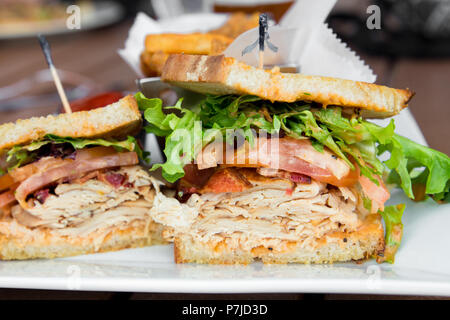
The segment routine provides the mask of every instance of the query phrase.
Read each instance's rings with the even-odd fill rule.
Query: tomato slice
[[[185,187],[186,186],[193,186],[197,188],[201,188],[205,185],[216,170],[216,168],[211,168],[200,170],[198,168],[196,164],[186,164],[183,169],[185,173],[184,177],[181,179]]]
[[[350,187],[356,184],[358,181],[360,173],[359,172],[359,167],[355,165],[356,169],[354,170],[350,170],[349,174],[340,179],[338,179],[334,176],[320,176],[312,177],[318,181],[327,183],[335,186],[342,187]]]
[[[8,173],[7,173],[0,177],[0,191],[6,190],[7,189],[15,183],[15,181],[12,176]]]

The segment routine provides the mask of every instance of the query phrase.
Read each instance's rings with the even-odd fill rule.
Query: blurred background
[[[163,18],[169,19],[184,14],[203,12],[268,12],[277,21],[294,1],[272,0],[144,0],[134,1],[120,0],[90,1],[86,0],[70,1],[42,0],[0,0],[0,124],[18,119],[59,112],[61,105],[52,80],[36,37],[37,32],[45,34],[52,47],[53,59],[73,108],[84,108],[90,105],[101,105],[114,101],[124,94],[137,91],[136,74],[117,54],[117,50],[124,47],[124,43],[136,14],[141,11],[156,19]],[[339,0],[326,21],[335,31],[377,74],[377,83],[399,88],[409,88],[417,93],[410,104],[410,108],[430,146],[450,155],[450,144],[448,125],[450,117],[450,0]],[[377,5],[380,10],[380,28],[376,28],[376,21],[368,20],[376,10],[370,5]],[[102,298],[111,296],[105,293],[99,294]],[[16,291],[18,295],[24,296],[24,291]],[[292,295],[297,299],[305,295]],[[80,14],[77,21],[77,9]]]

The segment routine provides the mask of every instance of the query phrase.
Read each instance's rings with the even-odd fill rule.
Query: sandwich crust
[[[218,243],[204,242],[197,240],[189,234],[182,234],[174,238],[174,254],[176,263],[226,264],[249,264],[259,259],[265,264],[310,263],[330,263],[366,259],[374,256],[378,253],[383,251],[384,247],[384,233],[380,215],[374,214],[368,216],[360,228],[353,232],[335,232],[327,235],[317,240],[314,247],[302,248],[298,242],[285,240],[282,247],[287,248],[282,252],[277,252],[270,248],[261,245],[250,250],[246,250],[240,247],[232,247],[227,244],[227,238],[224,236],[222,241]]]
[[[142,124],[142,118],[136,101],[133,96],[128,95],[117,102],[105,107],[86,111],[76,112],[69,114],[50,115],[45,117],[36,117],[20,120],[20,119],[13,123],[7,123],[0,126],[0,151],[10,148],[16,145],[25,144],[41,139],[47,134],[51,134],[63,137],[82,138],[94,138],[101,137],[107,139],[107,138],[122,139],[129,135],[134,135],[138,133]]]
[[[383,118],[392,116],[398,113],[407,106],[414,93],[407,89],[396,89],[370,83],[327,77],[287,73],[281,73],[275,70],[263,70],[247,65],[232,58],[221,55],[215,56],[187,55],[183,54],[174,54],[169,56],[163,69],[161,79],[174,85],[205,94],[233,94],[242,95],[246,94],[255,95],[267,100],[284,102],[309,101],[320,103],[325,107],[329,105],[335,105],[343,107],[345,112],[355,112],[354,108],[358,108],[357,114],[369,118]]]
[[[86,181],[76,180],[57,185],[53,191],[42,203],[32,197],[28,201],[34,204],[25,209],[18,204],[5,211],[0,210],[0,259],[7,260],[62,257],[115,250],[150,245],[162,242],[161,231],[161,226],[153,221],[148,214],[152,206],[154,195],[154,190],[151,185],[152,181],[146,170],[138,166],[126,166],[113,171],[118,176],[126,176],[128,187],[116,187],[100,176],[92,177]]]
[[[144,74],[149,77],[160,76],[164,65],[170,54],[175,53],[185,53],[199,55],[205,54],[208,55],[220,55],[234,39],[220,34],[210,34],[194,33],[192,34],[153,34],[147,35],[145,42],[145,49],[140,55],[141,68]]]
[[[0,233],[0,260],[18,260],[42,258],[54,258],[121,250],[128,248],[133,248],[165,243],[161,236],[161,226],[153,222],[147,223],[143,221],[137,221],[125,227],[119,226],[109,229],[106,235],[101,232],[92,234],[87,237],[72,237],[64,236],[53,233],[48,229],[37,228],[33,229],[18,225],[16,221],[2,219],[0,222],[2,229],[20,229],[20,234],[12,234]]]

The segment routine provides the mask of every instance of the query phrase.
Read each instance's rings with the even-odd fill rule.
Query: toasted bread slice
[[[251,29],[258,27],[259,23],[259,18],[260,12],[255,12],[251,14],[247,14],[243,12],[237,12],[233,13],[225,23],[225,24],[218,28],[210,31],[207,33],[214,34],[218,34],[226,36],[234,39],[243,33]]]
[[[95,233],[87,237],[71,237],[55,234],[46,229],[38,228],[33,229],[20,225],[14,220],[8,220],[4,218],[0,220],[0,256],[0,260],[17,260],[43,258],[51,258],[64,257],[110,251],[115,251],[128,248],[133,248],[165,243],[161,235],[161,226],[153,222],[148,225],[143,221],[129,225],[125,227],[115,227],[110,230],[106,236],[102,233]],[[11,234],[6,230],[12,230],[17,234]]]
[[[407,89],[395,89],[379,85],[342,79],[318,76],[310,76],[301,74],[281,73],[275,70],[264,70],[249,66],[230,57],[190,55],[175,54],[169,56],[164,66],[161,79],[174,85],[205,94],[213,94],[220,95],[224,94],[255,95],[267,100],[287,102],[304,101],[310,101],[322,104],[323,106],[334,105],[344,107],[345,112],[355,112],[363,117],[372,118],[384,118],[392,116],[398,113],[407,106],[414,93]]]
[[[196,239],[195,235],[186,234],[182,234],[174,238],[174,254],[176,263],[226,264],[248,264],[258,259],[267,264],[306,263],[326,263],[341,262],[371,258],[384,250],[384,232],[379,213],[368,217],[357,231],[351,232],[335,232],[317,240],[313,245],[306,248],[300,246],[301,241],[298,242],[285,240],[283,247],[288,249],[282,252],[277,252],[275,248],[261,246],[250,249],[252,250],[245,249],[239,246],[237,248],[232,241],[228,242],[226,236],[223,236],[223,240],[216,245],[207,242],[203,242]]]
[[[0,126],[0,151],[10,148],[14,146],[29,143],[41,139],[47,134],[51,134],[63,137],[82,138],[107,138],[122,139],[129,135],[134,135],[138,133],[142,124],[142,118],[136,100],[130,95],[123,98],[117,102],[105,107],[86,111],[77,112],[69,114],[50,115],[46,117],[36,117],[22,120],[18,120],[14,123],[7,123]]]
[[[196,54],[200,55],[205,54],[207,55],[212,54],[220,54],[233,40],[233,39],[220,34],[197,33],[185,34],[173,34],[168,33],[164,34],[150,34],[146,36],[145,43],[145,52],[156,52],[161,51],[167,53],[177,53]]]

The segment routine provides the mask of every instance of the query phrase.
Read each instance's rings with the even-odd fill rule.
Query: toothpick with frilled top
[[[276,52],[278,51],[278,48],[269,41],[270,37],[268,31],[268,21],[267,14],[264,13],[259,16],[259,39],[247,47],[242,51],[242,56],[250,52],[259,44],[259,68],[264,68],[264,57],[265,43],[267,46],[271,51]]]

